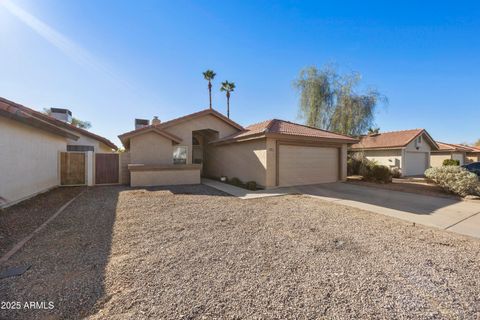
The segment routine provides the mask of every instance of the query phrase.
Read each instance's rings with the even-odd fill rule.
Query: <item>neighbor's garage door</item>
[[[404,175],[408,176],[423,175],[426,169],[427,169],[428,161],[427,162],[428,157],[428,153],[420,152],[406,152],[405,157],[406,155],[406,174]]]
[[[339,149],[332,147],[299,146],[293,145],[279,145],[279,178],[279,186],[285,186],[302,185],[322,183],[334,182],[339,180]]]

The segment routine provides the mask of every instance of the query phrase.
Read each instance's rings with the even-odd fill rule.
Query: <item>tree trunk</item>
[[[212,108],[212,97],[211,93],[212,85],[210,81],[209,81],[208,85],[209,93],[209,106],[211,110]]]
[[[229,114],[230,115],[229,101],[230,97],[230,92],[227,91],[227,118],[230,118]]]

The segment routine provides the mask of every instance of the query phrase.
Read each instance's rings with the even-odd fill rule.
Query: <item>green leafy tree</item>
[[[475,142],[474,146],[480,147],[480,139],[479,139]]]
[[[72,120],[71,124],[79,128],[86,129],[92,128],[90,127],[92,126],[91,123],[88,121],[84,121],[77,118],[72,118]]]
[[[365,133],[369,128],[373,127],[375,114],[376,109],[381,102],[387,103],[387,99],[377,91],[372,89],[364,93],[358,93],[356,89],[360,83],[361,78],[358,73],[353,73],[345,75],[339,75],[335,68],[328,66],[321,70],[313,66],[301,70],[298,77],[294,82],[294,87],[300,92],[299,107],[299,117],[303,119],[307,125],[348,135],[357,136]]]
[[[224,81],[223,83],[222,81],[222,86],[220,90],[226,92],[227,102],[227,116],[229,119],[230,112],[230,108],[229,104],[230,96],[231,92],[233,92],[235,88],[235,84],[232,82]]]
[[[212,109],[212,96],[211,92],[212,86],[211,81],[215,78],[216,74],[213,70],[208,70],[204,72],[203,73],[204,79],[208,81],[209,99],[210,105],[209,103],[210,109]]]
[[[371,127],[369,128],[368,129],[368,134],[378,134],[380,130],[380,128],[375,128]]]

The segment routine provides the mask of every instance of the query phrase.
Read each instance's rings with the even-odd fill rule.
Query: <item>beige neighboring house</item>
[[[466,163],[479,162],[480,162],[480,147],[474,146],[462,146],[468,148],[468,150],[466,154]]]
[[[110,152],[118,147],[106,139],[87,131],[73,126],[67,123],[3,98],[0,99],[0,207],[5,207],[60,185],[60,174],[59,153],[80,146],[84,149],[93,150],[100,152]]]
[[[351,146],[350,153],[363,153],[368,159],[376,161],[380,165],[384,165],[392,169],[396,168],[400,170],[402,176],[421,176],[430,166],[430,153],[438,149],[438,145],[432,138],[425,129],[413,129],[400,131],[380,133],[361,137],[359,142]]]
[[[347,146],[358,141],[350,137],[286,121],[274,119],[255,124],[244,128],[215,110],[208,109],[176,119],[162,123],[155,117],[150,125],[148,120],[136,119],[136,130],[118,136],[130,155],[129,171],[131,186],[150,186],[184,184],[199,184],[201,176],[215,178],[225,176],[230,179],[236,177],[245,182],[254,180],[260,187],[271,188],[275,187],[332,182],[346,179]]]
[[[437,141],[437,145],[439,146],[439,150],[432,151],[431,156],[431,167],[442,167],[444,160],[450,159],[459,161],[460,165],[464,165],[467,161],[467,154],[471,149],[468,147],[456,144],[450,144],[442,142]]]

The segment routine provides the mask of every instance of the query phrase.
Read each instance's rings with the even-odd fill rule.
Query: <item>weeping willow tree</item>
[[[374,125],[375,111],[379,104],[387,102],[386,98],[381,95],[377,90],[369,90],[364,93],[358,93],[356,90],[360,82],[361,77],[358,73],[354,73],[346,75],[339,75],[333,67],[328,66],[320,70],[315,67],[309,67],[301,70],[299,76],[294,82],[294,87],[300,92],[299,109],[299,117],[303,119],[307,125],[348,135],[357,136],[366,133],[368,129]]]

